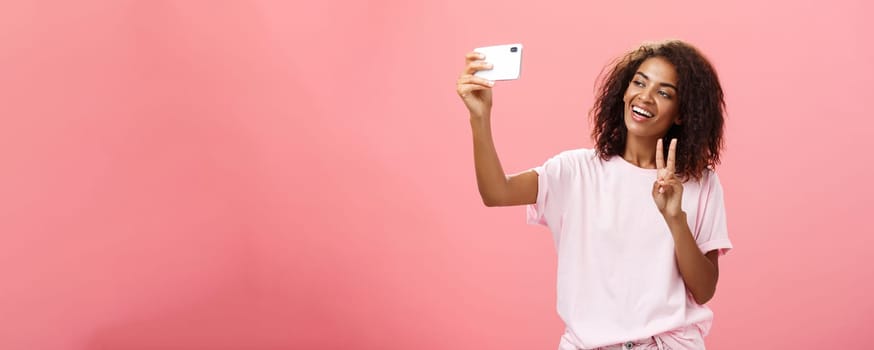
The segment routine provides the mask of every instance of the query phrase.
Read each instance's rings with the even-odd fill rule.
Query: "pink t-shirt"
[[[527,208],[528,222],[547,225],[552,233],[558,257],[557,288],[557,311],[567,328],[562,340],[584,350],[658,335],[663,341],[677,350],[690,343],[691,339],[671,339],[686,333],[678,329],[696,329],[702,337],[708,333],[714,315],[707,306],[697,304],[687,291],[676,264],[673,238],[652,197],[652,188],[658,170],[639,168],[617,156],[605,161],[599,158],[592,149],[577,149],[563,152],[533,170],[539,173],[537,203]],[[687,214],[688,224],[702,252],[718,250],[723,254],[732,247],[727,234],[722,188],[715,173],[708,170],[699,182],[689,181],[684,184],[682,207]]]

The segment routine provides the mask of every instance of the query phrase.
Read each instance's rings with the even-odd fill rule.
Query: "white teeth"
[[[653,116],[652,114],[636,106],[632,106],[632,111],[650,118]]]

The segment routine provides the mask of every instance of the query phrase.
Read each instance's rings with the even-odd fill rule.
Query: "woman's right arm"
[[[506,206],[532,204],[536,202],[538,187],[538,174],[532,170],[508,176],[504,172],[495,148],[491,131],[490,116],[492,101],[492,90],[493,82],[472,75],[477,71],[492,68],[483,61],[484,57],[480,53],[472,52],[467,54],[465,69],[457,81],[457,91],[470,113],[470,123],[472,128],[475,166],[478,187],[483,203],[487,206]]]

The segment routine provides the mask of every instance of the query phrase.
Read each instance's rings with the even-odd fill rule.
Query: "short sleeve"
[[[695,238],[698,245],[702,252],[705,253],[715,250],[719,250],[719,255],[723,255],[733,248],[728,236],[726,215],[724,202],[723,189],[716,173],[711,171],[706,176],[704,187],[702,189],[705,193],[703,205],[699,206],[699,221],[698,228],[695,233]]]
[[[565,190],[563,192],[564,185],[572,175],[571,174],[574,168],[575,160],[575,151],[565,151],[549,159],[542,165],[532,169],[538,174],[538,187],[536,203],[527,207],[527,222],[530,224],[537,224],[549,226],[553,226],[559,224],[561,213],[564,207],[563,203]]]

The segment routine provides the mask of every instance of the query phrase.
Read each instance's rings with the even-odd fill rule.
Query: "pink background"
[[[736,249],[722,259],[714,329],[707,341],[711,349],[866,347],[874,316],[871,214],[874,203],[871,163],[874,78],[870,1],[850,0],[801,3],[797,1],[528,2],[484,1],[245,1],[91,0],[87,1],[5,1],[0,7],[0,161],[0,349],[555,349],[563,327],[555,312],[555,255],[547,229],[524,224],[524,208],[483,208],[476,190],[467,115],[453,89],[466,52],[477,46],[520,41],[526,48],[522,80],[496,86],[494,120],[497,147],[507,171],[524,171],[564,149],[590,146],[588,118],[595,77],[610,59],[643,41],[677,36],[698,45],[716,64],[728,97],[727,147],[720,173],[726,191],[730,233]]]

